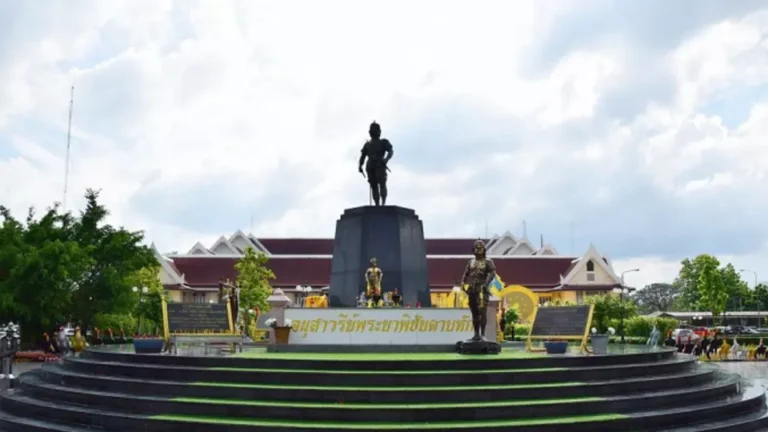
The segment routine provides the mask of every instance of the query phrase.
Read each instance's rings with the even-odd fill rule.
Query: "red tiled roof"
[[[560,284],[560,275],[565,276],[574,258],[515,257],[494,259],[498,272],[506,284],[519,284],[531,288],[551,288]],[[276,287],[293,287],[298,285],[326,286],[330,283],[331,257],[327,258],[285,258],[271,259],[268,264],[277,277],[271,284]],[[185,283],[189,286],[216,286],[220,278],[236,279],[237,273],[234,267],[239,258],[219,258],[206,256],[178,257],[174,259],[174,264],[185,277]],[[457,284],[469,258],[431,258],[428,260],[430,287],[451,287]]]
[[[258,239],[261,244],[273,255],[331,255],[333,252],[334,239],[322,238],[269,238],[265,239]]]
[[[322,238],[267,238],[258,240],[272,255],[332,255],[333,249],[334,239]],[[426,255],[465,255],[471,253],[473,244],[476,239],[425,239]]]
[[[269,261],[268,266],[274,272],[276,279],[272,281],[272,285],[278,287],[293,287],[297,285],[325,286],[329,284],[331,268],[331,258],[296,258],[294,259],[274,259]],[[174,258],[175,265],[185,277],[185,283],[189,286],[216,286],[220,278],[228,278],[234,281],[237,277],[237,272],[234,266],[240,258],[214,258],[202,256],[193,258]]]
[[[472,253],[474,242],[478,239],[425,239],[426,253],[428,255],[468,255]],[[483,241],[487,243],[487,239]]]
[[[498,273],[506,285],[517,284],[532,288],[554,287],[560,283],[560,275],[565,276],[571,265],[573,258],[569,257],[557,258],[526,257],[502,258],[493,258]],[[428,261],[430,286],[435,287],[452,287],[459,282],[468,260],[467,258],[432,258]]]

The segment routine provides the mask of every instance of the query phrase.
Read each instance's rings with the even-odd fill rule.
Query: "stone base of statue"
[[[423,225],[414,210],[395,206],[365,206],[345,210],[336,225],[329,294],[330,307],[355,307],[357,299],[366,286],[365,273],[369,266],[370,258],[376,258],[383,273],[382,284],[382,293],[392,292],[397,287],[402,297],[401,304],[413,307],[419,305],[423,308],[431,307],[431,303]]]
[[[482,341],[468,340],[466,341],[461,341],[456,343],[456,350],[459,354],[472,355],[493,355],[501,353],[501,346],[499,343],[490,341]]]

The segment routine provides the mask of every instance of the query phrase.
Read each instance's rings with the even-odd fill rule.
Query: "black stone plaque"
[[[211,332],[214,333],[230,333],[230,326],[226,303],[168,303],[167,308],[168,325],[170,334]]]
[[[590,318],[591,305],[585,305],[583,306],[549,307],[539,307],[536,312],[534,321],[531,328],[530,335],[530,339],[545,339],[549,338],[560,339],[583,339],[590,324]]]

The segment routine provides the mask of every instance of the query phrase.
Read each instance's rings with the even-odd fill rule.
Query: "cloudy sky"
[[[524,219],[534,243],[541,234],[563,254],[581,254],[591,241],[621,269],[641,267],[627,282],[636,285],[673,278],[683,257],[708,252],[768,276],[768,144],[768,4],[759,0],[608,1],[340,1],[0,0],[0,202],[21,215],[29,205],[44,207],[63,199],[69,86],[75,85],[69,209],[80,209],[85,187],[100,188],[115,223],[142,230],[164,251],[189,249],[198,239],[208,243],[239,228],[263,236],[332,236],[336,218],[344,208],[368,203],[367,187],[355,168],[371,120],[378,120],[395,147],[390,186],[391,203],[417,209],[429,237],[476,236],[508,230],[520,236]]]

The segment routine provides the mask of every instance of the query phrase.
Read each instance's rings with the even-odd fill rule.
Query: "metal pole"
[[[622,278],[622,286],[620,295],[621,313],[620,321],[621,343],[624,344],[625,342],[624,319],[625,312],[624,307],[624,298],[623,300],[624,292],[624,285],[623,276]]]
[[[761,312],[761,303],[758,292],[757,293],[758,282],[757,273],[753,271],[754,277],[754,288],[756,296],[757,308],[757,328],[761,328],[762,326],[760,318]]]

